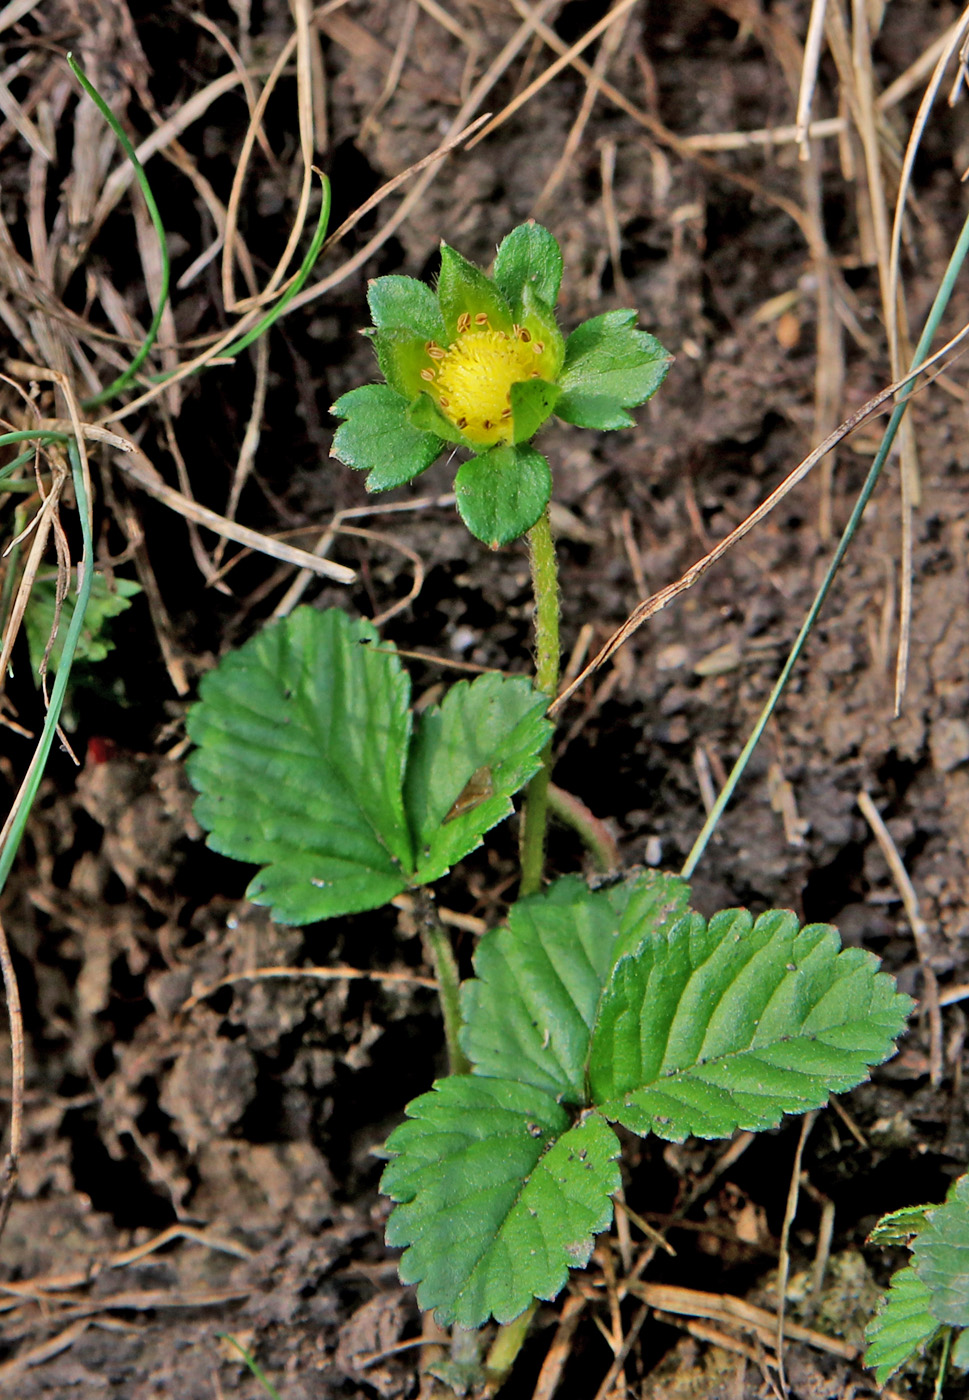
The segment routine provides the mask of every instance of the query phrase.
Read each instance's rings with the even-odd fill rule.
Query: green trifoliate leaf
[[[501,445],[471,459],[459,468],[455,482],[458,510],[467,528],[480,540],[494,548],[518,538],[534,525],[542,514],[551,495],[552,483],[550,468],[546,459],[525,443],[515,446]]]
[[[591,1114],[572,1128],[563,1109],[541,1091],[505,1080],[453,1075],[408,1106],[409,1119],[389,1137],[386,1150],[397,1155],[384,1172],[380,1188],[399,1204],[388,1221],[387,1243],[407,1247],[399,1265],[403,1282],[417,1282],[420,1307],[437,1309],[439,1322],[476,1329],[491,1316],[504,1323],[519,1315],[535,1297],[552,1299],[562,1287],[570,1269],[587,1263],[595,1234],[606,1228],[612,1217],[611,1195],[619,1187],[618,1140],[599,1115]]]
[[[412,741],[408,678],[394,650],[373,646],[379,636],[368,622],[352,622],[337,609],[322,613],[304,607],[228,656],[202,683],[202,701],[189,712],[189,734],[200,747],[189,760],[189,776],[201,795],[195,811],[215,850],[265,867],[249,885],[249,898],[271,906],[278,921],[298,924],[380,906],[405,888],[438,879],[455,861],[480,844],[482,834],[511,812],[511,797],[537,770],[552,727],[544,717],[548,701],[525,679],[490,675],[456,685],[440,706],[425,710]]]
[[[432,340],[440,344],[445,343],[446,332],[437,299],[430,287],[416,279],[399,275],[388,275],[368,282],[367,297],[374,325],[379,329],[397,328],[407,330],[424,342]]]
[[[188,733],[199,747],[188,760],[189,777],[200,794],[194,811],[215,851],[263,866],[246,893],[254,902],[271,906],[274,918],[293,925],[376,907],[406,888],[414,862],[413,844],[403,808],[402,785],[410,735],[409,679],[395,653],[373,647],[381,639],[369,622],[352,621],[337,609],[322,613],[304,606],[230,654],[201,683],[201,701],[189,712]]]
[[[937,1321],[961,1327],[969,1327],[969,1175],[962,1175],[952,1186],[943,1205],[929,1210],[927,1223],[912,1244],[914,1269],[929,1292],[931,1312]]]
[[[557,386],[542,379],[530,379],[511,384],[510,392],[514,439],[516,444],[528,441],[551,415],[560,392]]]
[[[793,913],[773,910],[754,921],[746,911],[726,911],[706,923],[697,915],[681,920],[665,937],[645,942],[639,952],[618,961],[603,998],[592,1042],[589,1073],[592,1100],[607,1117],[642,1135],[651,1131],[666,1139],[728,1136],[739,1128],[755,1130],[776,1126],[784,1113],[801,1113],[822,1106],[830,1092],[847,1090],[867,1078],[868,1068],[890,1057],[912,1002],[894,991],[893,979],[875,971],[877,959],[859,949],[841,950],[837,930],[822,924],[799,929]]]
[[[468,447],[473,450],[473,445],[468,440],[442,412],[427,393],[422,393],[407,409],[407,418],[411,426],[419,431],[432,433],[447,442]]]
[[[557,300],[563,269],[562,254],[557,240],[543,227],[532,221],[514,228],[502,241],[498,248],[493,271],[494,280],[512,306],[516,307],[521,304],[525,287],[529,287],[551,308]]]
[[[523,678],[505,678],[494,674],[452,686],[440,707],[429,708],[419,717],[408,764],[405,800],[417,851],[416,884],[435,881],[463,856],[480,845],[483,834],[512,812],[511,798],[541,766],[541,752],[553,727],[544,717],[549,699]]]
[[[953,1345],[950,1357],[951,1364],[961,1370],[969,1370],[969,1330],[964,1330],[959,1332]]]
[[[438,299],[446,330],[447,340],[452,342],[459,332],[459,321],[464,317],[470,317],[470,324],[474,324],[476,315],[486,315],[492,329],[507,332],[512,330],[513,319],[508,302],[494,282],[477,267],[448,245],[441,243],[441,268],[438,289]]]
[[[557,881],[543,893],[519,901],[509,913],[508,926],[484,935],[474,958],[476,976],[462,986],[462,1045],[477,1074],[515,1079],[545,1091],[563,1103],[587,1104],[586,1061],[601,996],[615,961],[683,915],[690,890],[684,881],[654,872],[645,872],[610,887],[591,892],[583,881],[571,876]]]
[[[440,436],[415,428],[408,419],[408,402],[387,385],[366,385],[350,391],[332,405],[331,414],[345,419],[334,435],[330,454],[346,465],[369,473],[365,485],[369,492],[383,491],[407,482],[425,470],[441,453],[445,445]]]
[[[927,1212],[933,1208],[930,1204],[901,1208],[882,1217],[871,1231],[867,1239],[867,1243],[884,1247],[907,1246],[926,1226],[928,1219]]]
[[[556,407],[558,417],[579,426],[603,430],[630,426],[633,420],[626,410],[646,402],[661,384],[672,358],[654,337],[635,328],[636,311],[620,309],[586,320],[566,340],[564,366],[558,381],[564,392]]]
[[[933,1339],[939,1329],[939,1324],[930,1311],[930,1293],[911,1265],[895,1273],[872,1321],[866,1329],[867,1348],[864,1359],[867,1366],[875,1370],[877,1383],[882,1386],[910,1359]]]
[[[97,663],[105,659],[115,646],[107,630],[108,621],[128,609],[133,598],[142,591],[140,585],[131,580],[115,578],[111,587],[103,573],[95,573],[83,626],[75,652],[75,662]],[[36,682],[40,684],[40,669],[56,616],[56,584],[54,580],[41,579],[34,583],[24,617],[31,665]],[[54,674],[60,662],[70,617],[70,606],[61,612],[58,631],[47,658],[47,671]]]

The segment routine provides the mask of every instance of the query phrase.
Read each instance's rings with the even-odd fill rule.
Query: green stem
[[[460,978],[450,939],[443,929],[429,900],[425,896],[421,910],[421,928],[425,950],[433,966],[442,1010],[450,1074],[466,1074],[470,1072],[470,1064],[459,1044],[459,1035],[462,1024],[460,1005]]]
[[[620,854],[615,840],[605,823],[594,815],[583,801],[550,782],[547,791],[548,809],[550,814],[575,831],[591,855],[596,868],[600,874],[609,874],[618,869],[621,863]]]
[[[534,1300],[524,1312],[510,1322],[500,1327],[486,1359],[484,1368],[489,1382],[490,1393],[497,1389],[509,1374],[525,1340],[538,1305],[538,1300]]]
[[[535,605],[536,655],[536,687],[553,699],[557,691],[559,679],[559,621],[560,613],[557,563],[547,507],[542,516],[529,532],[530,564]],[[548,796],[553,761],[551,739],[542,753],[542,766],[527,787],[520,845],[521,882],[519,896],[531,895],[541,888],[549,807]]]

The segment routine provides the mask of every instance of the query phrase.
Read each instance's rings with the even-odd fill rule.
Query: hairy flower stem
[[[558,689],[560,652],[559,641],[559,621],[560,613],[557,564],[548,508],[528,533],[532,584],[535,601],[536,659],[536,687],[553,699]],[[542,767],[528,785],[522,822],[520,846],[521,882],[519,896],[531,895],[541,888],[548,817],[548,792],[552,767],[552,744],[551,739],[542,753]]]
[[[470,1072],[470,1064],[459,1044],[459,1034],[462,1024],[460,1008],[460,979],[457,965],[450,939],[441,925],[431,901],[425,895],[420,901],[420,924],[425,953],[433,966],[443,1018],[450,1074],[466,1074]]]

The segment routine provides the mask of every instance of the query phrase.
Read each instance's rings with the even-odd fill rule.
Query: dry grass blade
[[[694,585],[705,572],[768,515],[775,507],[817,464],[828,453],[908,384],[952,353],[969,335],[968,324],[938,351],[901,379],[884,388],[847,419],[800,463],[768,497],[753,512],[678,579],[639,604],[626,620],[569,686],[561,691],[549,709],[549,716],[556,715],[576,690],[618,650],[638,628]]]
[[[0,1239],[6,1225],[18,1176],[20,1154],[23,1138],[23,1108],[25,1064],[23,1021],[18,984],[3,923],[0,920],[0,960],[11,1042],[11,1101],[8,1147],[0,1177]]]
[[[384,983],[437,988],[437,980],[416,974],[392,971],[385,971],[338,966],[330,968],[314,967],[308,968],[275,966],[257,968],[244,972],[229,974],[191,995],[179,1008],[180,1014],[186,1015],[200,1003],[224,987],[247,982],[274,980],[294,980],[341,981],[366,980]]]
[[[639,0],[618,0],[612,9],[586,32],[583,37],[570,47],[497,114],[469,145],[469,149],[495,130],[524,105],[588,47],[597,38],[635,5]]]
[[[731,1295],[710,1293],[671,1285],[636,1282],[629,1284],[629,1291],[656,1310],[682,1316],[706,1318],[727,1326],[741,1326],[752,1333],[766,1347],[773,1348],[776,1342],[778,1318],[775,1314]],[[857,1360],[859,1353],[858,1347],[789,1321],[785,1329],[789,1339],[805,1343],[817,1349],[850,1361]]]

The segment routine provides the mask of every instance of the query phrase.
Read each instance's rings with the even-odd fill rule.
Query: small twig
[[[421,986],[436,990],[438,984],[434,979],[408,973],[376,970],[363,970],[345,966],[304,968],[280,966],[267,966],[240,973],[229,974],[191,995],[179,1008],[179,1014],[185,1015],[220,989],[240,982],[287,979],[305,979],[325,981],[356,980],[370,980],[379,982]]]
[[[786,1395],[788,1391],[784,1361],[784,1336],[786,1299],[786,1292],[790,1268],[789,1240],[790,1232],[797,1210],[801,1177],[801,1169],[804,1147],[817,1115],[816,1112],[809,1112],[802,1120],[790,1181],[780,1239],[777,1290],[778,1295],[776,1337],[775,1343],[781,1391]]]
[[[869,794],[862,790],[857,797],[858,805],[866,819],[885,858],[902,900],[913,935],[924,984],[924,1002],[929,1020],[930,1060],[930,1077],[933,1087],[941,1084],[943,1069],[943,1030],[940,1009],[938,981],[931,961],[932,953],[929,929],[921,915],[917,894],[889,831]]]

